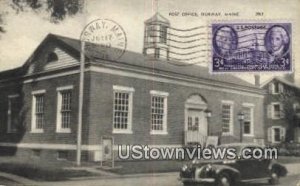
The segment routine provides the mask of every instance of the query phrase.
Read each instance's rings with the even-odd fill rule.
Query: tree
[[[64,20],[67,15],[72,16],[78,13],[82,12],[82,11],[84,4],[84,0],[31,0],[13,0],[9,3],[9,7],[17,14],[21,14],[23,12],[29,11],[33,11],[37,13],[38,14],[43,13],[47,13],[50,19],[49,20],[54,23],[59,23],[59,22]],[[3,16],[3,14],[0,14],[1,15]],[[1,24],[1,19],[0,22]]]
[[[282,114],[282,118],[286,120],[288,124],[286,131],[286,138],[285,140],[289,142],[290,141],[294,140],[294,131],[295,127],[299,127],[298,126],[299,121],[297,115],[299,113],[300,95],[300,90],[294,87],[286,86],[285,87],[280,93],[278,97],[278,101],[281,102],[283,107],[281,112]]]

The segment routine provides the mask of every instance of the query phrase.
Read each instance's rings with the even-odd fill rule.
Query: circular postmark
[[[120,58],[124,53],[126,49],[127,45],[127,40],[125,32],[123,28],[119,24],[114,21],[106,19],[98,19],[93,21],[86,25],[81,34],[80,39],[85,42],[85,49],[88,53],[94,57],[104,59],[112,60],[116,60]]]
[[[269,55],[273,56],[276,58],[278,58],[285,55],[285,54],[289,52],[290,40],[290,38],[287,30],[282,26],[278,25],[273,25],[275,26],[270,27],[266,33],[264,38],[266,51],[267,51]]]
[[[238,37],[236,31],[230,26],[225,25],[216,29],[216,30],[213,35],[213,48],[217,55],[218,55],[223,58],[225,58],[235,50],[237,49],[238,39]]]

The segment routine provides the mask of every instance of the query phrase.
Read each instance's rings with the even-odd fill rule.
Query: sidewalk
[[[92,171],[98,172],[102,174],[106,174],[105,178],[104,176],[102,177],[103,179],[116,178],[122,178],[139,177],[152,177],[167,176],[177,174],[179,174],[179,172],[174,172],[156,173],[146,173],[128,174],[122,175],[106,172],[107,171],[97,169]],[[300,174],[300,163],[291,163],[287,164],[283,164],[285,165],[288,171],[288,175],[293,175]],[[70,180],[81,180],[85,178],[83,177],[79,178],[73,178]],[[94,179],[98,179],[100,177],[94,177]]]
[[[288,175],[291,175],[300,174],[300,163],[290,163],[288,164],[284,164],[286,167],[288,171]]]

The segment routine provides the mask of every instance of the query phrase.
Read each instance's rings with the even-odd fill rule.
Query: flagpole
[[[77,139],[77,153],[76,160],[77,166],[80,166],[81,164],[81,156],[82,130],[82,119],[83,103],[84,85],[84,78],[85,60],[85,42],[83,41],[81,41],[81,45],[80,60],[80,68],[79,91],[79,95],[78,120]]]

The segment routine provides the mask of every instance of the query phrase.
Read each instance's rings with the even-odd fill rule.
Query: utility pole
[[[79,102],[78,119],[77,138],[77,153],[76,160],[77,166],[80,166],[81,164],[81,156],[82,130],[82,120],[83,102],[84,83],[84,79],[85,61],[85,41],[81,41],[81,45],[80,62],[80,68],[79,87]]]

